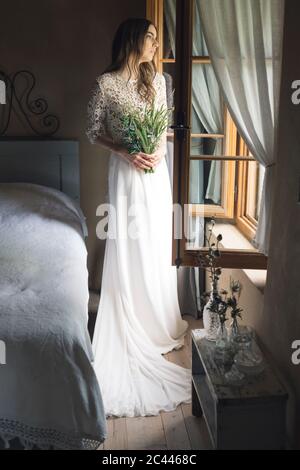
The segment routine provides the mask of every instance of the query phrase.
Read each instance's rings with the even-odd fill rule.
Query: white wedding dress
[[[106,416],[138,416],[157,415],[161,411],[175,410],[179,403],[191,403],[191,370],[174,364],[161,355],[183,346],[188,323],[182,319],[178,303],[176,267],[171,265],[172,215],[172,196],[167,164],[164,156],[153,173],[144,173],[111,151],[109,162],[108,190],[109,202],[114,208],[108,215],[108,236],[106,242],[100,300],[93,339],[94,366],[102,394]],[[122,143],[122,126],[119,117],[130,106],[141,109],[146,105],[138,93],[136,80],[127,81],[114,71],[100,75],[97,79],[88,106],[88,121],[86,133],[91,143],[95,143],[97,136],[108,134],[118,143]],[[167,107],[165,77],[157,72],[153,82],[156,92],[155,103],[160,107],[162,103]],[[159,148],[166,154],[166,131],[161,140]]]

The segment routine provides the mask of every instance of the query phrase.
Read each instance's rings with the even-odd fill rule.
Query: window
[[[159,46],[156,57],[158,71],[165,74],[169,88],[175,89],[175,111],[173,119],[176,130],[168,133],[168,140],[173,143],[174,151],[173,203],[179,203],[184,212],[179,232],[184,236],[178,238],[174,237],[173,252],[173,264],[196,265],[196,257],[199,250],[206,250],[204,238],[209,220],[213,216],[217,222],[233,225],[243,239],[252,240],[255,234],[258,219],[263,169],[252,156],[238,133],[230,114],[223,101],[210,59],[201,29],[198,0],[147,0],[147,17],[157,25],[158,29]],[[223,234],[224,247],[221,252],[220,264],[224,267],[232,267],[266,269],[267,258],[253,247],[245,250],[245,242],[235,249],[226,249],[226,234]]]

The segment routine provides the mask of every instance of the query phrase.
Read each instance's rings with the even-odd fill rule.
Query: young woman
[[[86,133],[91,143],[96,143],[110,150],[108,185],[109,202],[112,209],[108,216],[109,235],[106,241],[101,292],[93,340],[94,364],[100,387],[107,416],[136,416],[157,415],[160,411],[174,410],[178,404],[191,401],[191,371],[168,361],[161,355],[183,346],[188,324],[182,319],[178,303],[176,267],[171,265],[172,227],[172,196],[166,160],[166,131],[162,137],[158,147],[154,154],[137,153],[131,156],[124,146],[124,131],[120,117],[130,108],[142,111],[147,104],[167,107],[165,77],[157,72],[153,58],[158,45],[156,27],[149,21],[143,18],[129,18],[118,27],[113,41],[111,65],[96,79],[88,105]],[[127,225],[130,215],[134,215],[134,230],[131,222]],[[154,174],[143,171],[154,168]]]

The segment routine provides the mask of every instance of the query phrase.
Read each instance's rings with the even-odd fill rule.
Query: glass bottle
[[[216,347],[220,348],[224,348],[228,347],[228,334],[227,329],[225,326],[225,322],[218,322],[220,323],[218,328],[216,340]]]
[[[214,356],[215,361],[219,364],[226,366],[230,364],[231,365],[233,359],[230,346],[227,329],[225,325],[225,321],[221,321],[218,330],[216,341]]]
[[[232,351],[234,355],[236,353],[238,349],[236,339],[240,333],[240,328],[238,322],[237,317],[233,317],[229,328],[229,341]]]

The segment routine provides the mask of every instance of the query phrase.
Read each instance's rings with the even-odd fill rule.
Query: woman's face
[[[157,40],[157,32],[155,27],[151,24],[148,29],[145,36],[144,46],[142,56],[140,59],[140,62],[148,62],[152,61],[153,58],[159,44]]]

